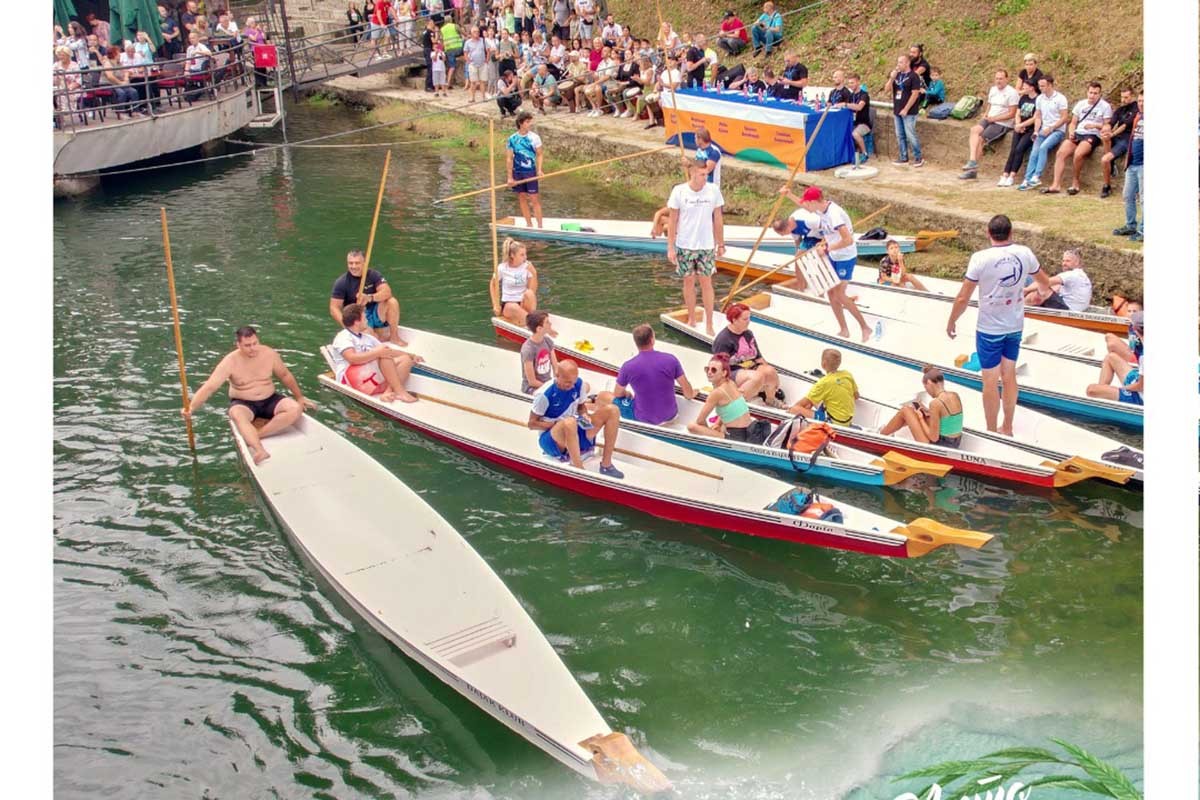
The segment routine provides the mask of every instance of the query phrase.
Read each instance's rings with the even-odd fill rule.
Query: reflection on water
[[[61,796],[226,796],[614,797],[620,792],[587,783],[552,762],[410,662],[357,619],[292,551],[240,471],[220,413],[199,415],[197,462],[190,459],[177,412],[178,384],[157,224],[159,204],[168,208],[189,368],[194,386],[229,348],[234,326],[257,323],[319,404],[318,414],[412,486],[467,537],[517,594],[614,729],[627,731],[689,797],[894,797],[890,777],[925,763],[1063,735],[1140,776],[1142,496],[1103,484],[1033,494],[954,476],[940,482],[918,476],[900,489],[863,489],[814,482],[818,490],[895,518],[929,517],[998,534],[985,551],[938,551],[921,560],[893,561],[801,547],[665,522],[540,485],[355,409],[316,389],[317,348],[333,335],[325,301],[348,248],[366,243],[382,156],[380,151],[310,150],[273,153],[193,172],[150,173],[55,211],[56,286],[64,312],[55,319],[55,771]],[[430,200],[476,185],[478,163],[417,145],[394,154],[373,262],[397,288],[408,324],[489,343],[487,202],[432,207]],[[661,259],[535,242],[529,252],[544,278],[544,307],[626,328],[676,301],[678,286]],[[545,203],[562,215],[645,215],[652,209],[566,181],[548,187]],[[348,112],[306,110],[288,120],[293,137],[351,126]]]

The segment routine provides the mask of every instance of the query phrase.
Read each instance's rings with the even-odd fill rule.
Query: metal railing
[[[367,68],[377,61],[381,63],[398,59],[421,52],[421,44],[414,31],[419,20],[415,18],[410,24],[412,32],[401,31],[397,25],[396,35],[390,36],[385,28],[382,38],[370,39],[370,29],[355,30],[348,27],[328,32],[309,35],[291,40],[290,53],[291,64],[297,83],[302,85],[319,82]],[[281,72],[287,65],[283,62],[289,58],[285,48],[280,48]]]
[[[54,128],[58,131],[74,131],[105,122],[110,112],[117,121],[124,114],[131,120],[137,115],[153,117],[195,105],[211,103],[241,91],[254,82],[266,83],[268,73],[254,68],[250,42],[231,43],[227,46],[217,46],[206,59],[203,69],[188,71],[188,62],[197,60],[184,57],[137,66],[99,67],[63,71],[54,73],[53,110]],[[129,82],[122,84],[101,83],[104,72],[119,72],[129,75]],[[119,99],[131,93],[137,94],[135,99]],[[143,70],[143,76],[131,74]]]

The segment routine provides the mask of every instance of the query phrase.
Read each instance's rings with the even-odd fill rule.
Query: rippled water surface
[[[614,729],[627,731],[689,798],[892,798],[906,787],[891,778],[932,762],[1061,736],[1141,777],[1142,497],[1132,491],[1099,485],[1037,495],[956,477],[880,491],[823,486],[849,502],[901,519],[921,515],[998,534],[983,552],[940,550],[923,559],[895,561],[796,546],[670,523],[548,489],[368,414],[317,388],[318,348],[337,332],[326,310],[329,286],[369,229],[383,151],[297,150],[161,173],[109,185],[98,195],[54,208],[57,315],[55,321],[55,787],[62,797],[615,797],[621,791],[590,784],[541,754],[415,665],[373,632],[300,561],[240,470],[222,413],[198,415],[198,464],[189,457],[183,428],[158,219],[159,205],[168,209],[192,388],[230,348],[235,326],[256,323],[319,405],[318,416],[396,473],[462,532],[519,597]],[[487,199],[434,208],[431,199],[480,185],[482,165],[420,143],[396,147],[373,262],[398,290],[408,324],[489,344]],[[623,328],[654,317],[679,296],[665,260],[610,251],[532,244],[531,259],[541,268],[545,308]],[[643,216],[654,210],[592,186],[558,180],[544,194],[548,214]],[[362,124],[350,111],[302,109],[288,119],[292,139]]]

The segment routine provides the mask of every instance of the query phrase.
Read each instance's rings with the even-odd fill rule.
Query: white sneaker
[[[1002,175],[998,180],[996,184],[997,187],[1002,187],[1006,186],[1007,176]]]

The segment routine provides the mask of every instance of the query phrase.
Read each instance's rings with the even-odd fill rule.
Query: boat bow
[[[598,779],[601,783],[623,783],[641,794],[654,794],[672,790],[672,785],[665,775],[639,752],[624,733],[612,732],[604,735],[595,735],[579,743],[588,750],[593,754],[592,762]]]

